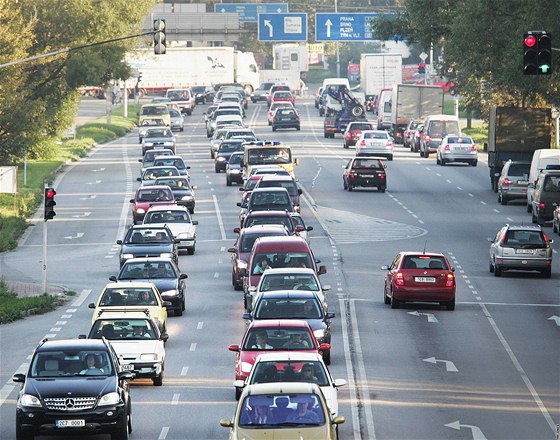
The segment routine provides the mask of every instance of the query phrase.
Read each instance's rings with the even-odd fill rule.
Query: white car
[[[175,240],[178,240],[178,247],[179,251],[184,250],[190,255],[195,254],[196,244],[196,225],[198,225],[198,221],[192,220],[187,207],[178,205],[166,205],[162,206],[153,206],[149,208],[143,220],[143,224],[149,224],[152,226],[161,226],[165,225],[172,231]]]
[[[377,156],[385,157],[389,160],[393,160],[393,147],[394,145],[393,140],[385,130],[365,130],[361,133],[360,137],[356,143],[356,156]]]
[[[346,380],[342,379],[333,379],[324,363],[322,356],[316,353],[292,352],[272,352],[263,354],[257,357],[250,373],[245,381],[237,380],[234,382],[234,386],[239,389],[245,386],[260,383],[283,382],[307,382],[316,383],[321,389],[333,417],[338,415],[338,403],[337,388],[347,384]]]
[[[256,288],[250,288],[247,297],[248,312],[252,311],[260,293],[265,292],[284,290],[303,290],[315,292],[320,301],[324,304],[325,308],[328,308],[325,292],[331,289],[331,285],[321,285],[318,277],[313,268],[274,268],[265,270]]]
[[[167,333],[160,333],[158,326],[150,316],[149,312],[133,311],[114,311],[102,310],[92,326],[88,338],[97,339],[104,337],[109,340],[117,355],[121,366],[123,370],[133,370],[136,378],[150,378],[155,386],[161,386],[163,382],[163,376],[165,364],[165,353],[164,344],[168,338]]]
[[[471,137],[467,136],[448,135],[442,139],[442,140],[436,151],[436,163],[443,166],[451,162],[464,162],[469,164],[472,166],[477,166],[478,158],[477,148],[474,141]]]
[[[251,168],[247,179],[254,175],[274,174],[283,175],[290,175],[288,171],[284,168],[280,166],[276,165],[257,165],[252,167]]]

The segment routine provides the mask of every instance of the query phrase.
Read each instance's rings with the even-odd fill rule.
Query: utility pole
[[[335,42],[336,52],[336,77],[339,78],[340,76],[340,66],[339,47],[339,41],[337,41]],[[338,12],[338,0],[335,0],[335,14],[339,13]]]

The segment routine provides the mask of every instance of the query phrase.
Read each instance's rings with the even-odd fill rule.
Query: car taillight
[[[507,186],[508,185],[512,184],[514,182],[508,179],[509,178],[504,178],[504,179],[502,183],[502,184]]]
[[[477,149],[476,145],[473,144],[472,148],[471,146],[471,151],[474,152],[478,151],[477,150]]]
[[[393,146],[393,143],[389,141],[388,143],[387,141],[387,146]]]
[[[446,287],[453,287],[455,284],[455,277],[453,273],[448,273],[447,276],[446,283]]]
[[[449,145],[445,145],[444,148],[445,151],[450,151],[450,149]]]
[[[296,120],[299,121],[300,120],[299,116],[296,116]]]
[[[395,285],[399,286],[403,286],[404,284],[404,278],[402,273],[400,272],[398,272],[395,276]]]
[[[366,146],[366,144],[365,140],[363,140],[360,142],[360,146]]]
[[[334,125],[334,121],[325,121],[325,125]]]
[[[541,203],[543,202],[539,203],[539,209],[544,209],[545,207],[545,203]]]
[[[549,243],[548,238],[544,232],[543,233],[543,237],[546,247],[550,246],[549,245]]]
[[[380,174],[377,176],[381,179],[385,179],[386,177],[387,176],[383,173],[384,174]]]
[[[350,172],[349,174],[349,178],[356,178],[357,176],[358,175],[354,172]]]

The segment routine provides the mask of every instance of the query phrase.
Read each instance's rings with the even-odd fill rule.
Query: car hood
[[[143,278],[141,279],[119,279],[118,282],[128,282],[135,283],[140,281],[141,282],[153,283],[161,293],[165,292],[165,291],[178,289],[178,283],[177,279],[173,278],[172,279],[168,278]]]
[[[169,253],[173,252],[173,243],[166,244],[162,244],[155,243],[151,244],[122,244],[122,253],[145,254],[149,256],[148,254],[161,253]]]
[[[163,342],[159,340],[155,339],[147,339],[145,340],[111,340],[111,345],[119,357],[122,355],[136,355],[138,356],[143,353],[160,353],[162,349]]]
[[[115,377],[97,376],[86,377],[82,376],[80,377],[33,378],[27,378],[25,386],[25,393],[33,394],[41,398],[58,397],[100,396],[116,390],[116,383]]]
[[[329,438],[327,425],[326,424],[322,426],[314,426],[291,428],[279,426],[275,428],[265,429],[245,428],[237,427],[237,437],[233,437],[235,438],[247,440],[260,440],[264,439],[273,440],[286,440],[301,439],[312,440],[316,439],[324,440],[325,438]]]
[[[158,202],[154,201],[148,202],[140,202],[136,201],[134,204],[135,208],[141,208],[147,211],[150,207],[151,206],[169,205],[173,205],[175,203],[172,201],[164,201]],[[151,182],[149,181],[143,181],[146,182]]]

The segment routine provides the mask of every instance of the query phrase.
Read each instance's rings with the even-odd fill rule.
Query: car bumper
[[[433,153],[437,151],[437,149],[441,142],[441,138],[440,140],[427,142],[423,145],[425,145],[425,151],[427,151],[431,153]]]
[[[102,407],[93,410],[87,411],[68,412],[52,411],[42,409],[36,410],[17,408],[16,413],[16,422],[24,433],[39,435],[54,435],[67,434],[78,436],[99,433],[111,433],[120,430],[127,422],[126,414],[124,404]],[[63,428],[59,428],[55,425],[57,420],[85,420],[85,427]]]
[[[478,160],[478,156],[475,151],[475,153],[451,154],[442,153],[441,158],[448,162],[469,162],[467,163],[473,162]]]
[[[508,258],[497,258],[496,261],[495,266],[502,269],[507,268],[507,269],[522,270],[540,270],[550,268],[552,262],[552,258],[538,259],[530,259],[518,257],[510,257]]]
[[[129,364],[133,365],[133,370],[135,374],[134,379],[149,378],[159,377],[163,371],[163,366],[161,362],[132,362]]]
[[[242,173],[230,173],[228,174],[230,181],[234,182],[243,183],[243,177]]]
[[[171,303],[172,304],[172,308],[177,309],[182,308],[183,297],[179,295],[175,295],[163,296],[162,294],[162,297],[163,301],[167,301]]]
[[[378,148],[374,149],[358,149],[356,153],[357,156],[392,156],[393,154],[393,149],[391,148]]]
[[[181,206],[185,206],[189,211],[194,210],[195,205],[195,201],[193,200],[186,200],[188,201],[179,200],[178,202],[177,200],[177,205]]]
[[[180,239],[179,243],[178,244],[178,249],[191,249],[195,247],[196,242],[196,238],[191,238],[189,239]]]
[[[356,177],[358,178],[348,179],[348,184],[353,186],[368,187],[386,187],[386,181],[385,179],[381,180],[381,179],[374,178]]]
[[[449,301],[455,299],[455,289],[442,288],[429,290],[424,289],[406,288],[401,288],[397,289],[393,289],[393,295],[396,300],[403,301],[421,301],[432,302]]]
[[[183,128],[183,124],[177,123],[173,123],[172,121],[171,128],[173,130],[179,130]]]
[[[222,161],[224,162],[219,161],[216,161],[215,164],[215,170],[224,171],[225,171],[227,165],[227,161]]]
[[[523,188],[519,188],[503,186],[502,185],[501,189],[503,196],[505,196],[509,198],[521,198],[526,199],[527,195],[527,187]]]

